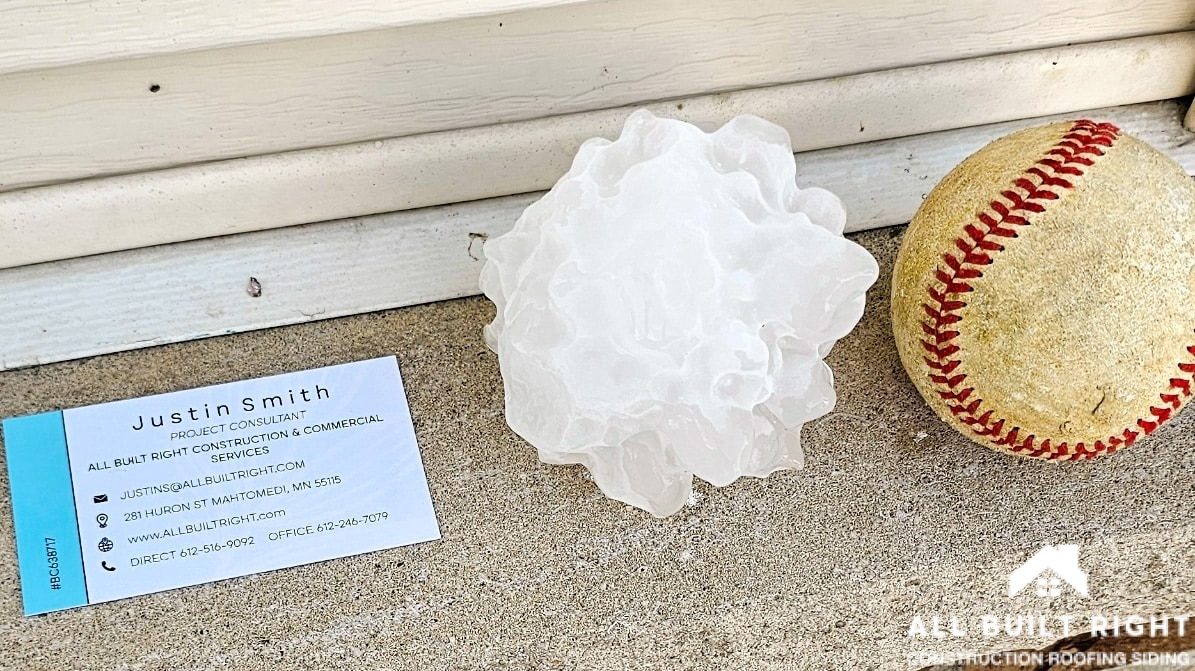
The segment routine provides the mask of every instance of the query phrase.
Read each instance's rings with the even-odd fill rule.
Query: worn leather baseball
[[[920,393],[943,420],[982,445],[1023,456],[1062,461],[1090,458],[1133,445],[1176,415],[1191,396],[1195,371],[1195,183],[1174,161],[1111,124],[1080,120],[1027,129],[996,140],[962,162],[933,189],[908,227],[894,270],[892,298],[893,326],[901,360]]]

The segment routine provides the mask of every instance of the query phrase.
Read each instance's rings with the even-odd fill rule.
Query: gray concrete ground
[[[604,498],[578,468],[540,465],[531,449],[503,424],[501,383],[495,359],[480,338],[493,306],[476,298],[237,335],[0,374],[0,416],[106,401],[397,353],[402,369],[443,534],[443,540],[27,619],[22,618],[8,501],[0,508],[0,668],[25,670],[94,669],[906,669],[909,652],[990,650],[1045,645],[1051,636],[912,640],[906,636],[913,616],[956,615],[967,623],[983,614],[1189,613],[1195,610],[1195,413],[1187,412],[1148,442],[1096,463],[1052,465],[1009,458],[970,443],[936,420],[904,377],[889,331],[887,284],[902,228],[858,235],[884,269],[861,326],[829,356],[840,391],[836,411],[805,428],[807,468],[717,489],[701,485],[691,507],[664,521]],[[1090,599],[1068,593],[1052,601],[1006,595],[1007,573],[1045,543],[1079,542],[1091,581]]]

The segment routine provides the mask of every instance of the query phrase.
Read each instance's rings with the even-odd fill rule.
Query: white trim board
[[[935,62],[1192,29],[1190,0],[1052,0],[1046,8],[1035,0],[1005,0],[996,8],[986,0],[850,0],[830,3],[823,0],[652,0],[606,0],[434,23],[61,67],[0,75],[0,187],[5,189],[217,160],[530,119],[672,98],[825,78]]]
[[[477,278],[484,252],[484,238],[507,231],[525,206],[537,196],[531,194],[224,237],[0,270],[0,304],[5,306],[5,319],[0,321],[0,369],[10,368],[477,294]],[[857,230],[902,223],[911,217],[927,190],[964,157],[995,138],[1019,128],[1067,116],[1025,120],[798,154],[798,184],[828,187],[840,195],[848,208],[848,229]],[[1111,120],[1169,154],[1190,171],[1195,171],[1195,135],[1181,128],[1184,106],[1168,102],[1085,112],[1083,116]],[[261,281],[262,297],[252,299],[246,290],[250,276]]]
[[[589,136],[615,137],[631,108],[618,108],[522,122],[248,158],[36,188],[0,194],[0,268],[195,239],[543,190],[567,170],[578,145]],[[973,59],[663,102],[646,106],[657,113],[714,127],[741,113],[759,114],[788,128],[797,152],[1084,109],[1184,96],[1195,91],[1195,31]]]

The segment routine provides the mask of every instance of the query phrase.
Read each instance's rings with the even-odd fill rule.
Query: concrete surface
[[[903,375],[889,331],[887,287],[901,228],[857,236],[881,261],[882,273],[861,326],[830,355],[840,394],[837,411],[806,427],[807,468],[716,489],[702,485],[687,509],[665,521],[603,498],[579,468],[540,465],[531,448],[505,428],[497,363],[480,338],[493,307],[475,298],[151,349],[0,374],[0,415],[7,416],[155,393],[396,353],[401,364],[444,538],[438,541],[26,619],[21,616],[9,504],[0,506],[0,668],[25,670],[94,669],[905,669],[909,652],[991,650],[1043,646],[1058,636],[911,640],[907,635],[912,616],[1040,613],[1175,614],[1195,612],[1195,413],[1187,412],[1148,442],[1095,463],[1052,465],[1006,457],[970,443],[936,420]],[[1092,583],[1090,599],[1067,593],[1052,601],[1006,594],[1007,574],[1045,543],[1078,542]]]

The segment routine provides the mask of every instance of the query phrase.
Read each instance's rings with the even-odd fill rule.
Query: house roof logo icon
[[[1088,597],[1088,576],[1079,566],[1079,546],[1074,544],[1046,545],[1012,572],[1009,577],[1009,597],[1016,596],[1032,583],[1036,582],[1036,594],[1041,597],[1054,597],[1060,594],[1063,581],[1082,597]]]

